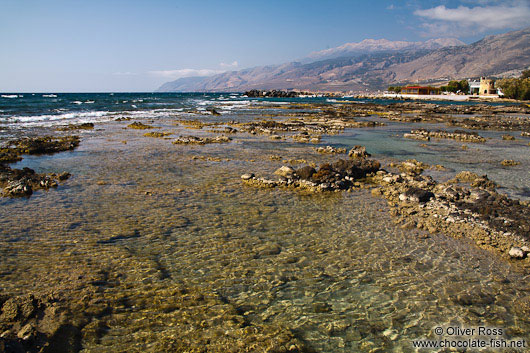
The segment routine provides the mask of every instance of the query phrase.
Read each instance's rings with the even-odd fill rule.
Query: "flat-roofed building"
[[[469,93],[473,95],[488,96],[494,96],[500,94],[499,90],[495,87],[495,81],[491,79],[485,77],[481,77],[479,81],[474,81],[470,80],[468,81],[469,85]]]

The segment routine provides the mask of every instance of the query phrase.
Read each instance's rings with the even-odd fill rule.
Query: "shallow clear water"
[[[179,317],[165,306],[171,289],[183,285],[225,298],[247,321],[288,328],[317,352],[392,351],[410,352],[412,339],[433,338],[432,327],[445,325],[505,327],[508,337],[529,338],[530,320],[520,303],[529,297],[528,274],[464,240],[403,229],[393,223],[384,200],[371,196],[368,190],[307,196],[287,190],[261,190],[242,185],[239,176],[247,171],[266,176],[285,162],[270,160],[269,155],[318,163],[338,157],[318,155],[310,145],[271,141],[267,136],[235,135],[233,143],[198,146],[172,145],[171,140],[142,137],[144,131],[123,129],[129,122],[109,122],[83,133],[79,149],[50,156],[27,156],[14,167],[30,166],[40,172],[70,171],[74,176],[56,190],[35,193],[30,199],[0,199],[0,286],[4,293],[19,294],[55,290],[79,301],[88,289],[97,299],[121,298],[122,304],[104,318],[108,328],[99,341],[84,341],[84,351],[152,350],[156,342],[176,334]],[[427,149],[418,142],[398,137],[412,127],[393,123],[384,128],[347,130],[344,134],[324,137],[322,144],[342,146],[365,145],[374,156],[385,160],[415,158],[431,164],[442,164],[455,170],[469,169],[488,174],[513,193],[524,197],[517,187],[529,187],[525,169],[498,170],[496,163],[478,163],[478,156],[493,160],[511,158],[522,161],[521,168],[528,168],[528,156],[519,142],[504,148],[499,142],[500,132],[480,132],[483,136],[493,138],[484,144],[470,144],[465,152],[453,141],[430,142]],[[174,126],[172,117],[160,117],[152,124],[177,135],[207,133]],[[224,115],[219,119],[250,119],[251,113]],[[219,162],[190,159],[199,155],[224,158]],[[89,279],[105,277],[104,284],[94,288]],[[464,296],[472,298],[470,304],[458,299]]]

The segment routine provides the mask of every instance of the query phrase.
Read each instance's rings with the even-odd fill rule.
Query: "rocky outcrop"
[[[34,191],[41,189],[47,190],[48,189],[57,187],[59,183],[66,180],[70,177],[69,173],[65,172],[58,174],[55,173],[43,174],[36,173],[33,169],[28,168],[18,169],[13,169],[8,166],[0,164],[0,187],[2,190],[2,195],[9,197],[19,197],[32,195]]]
[[[365,147],[364,146],[356,145],[349,151],[348,156],[351,158],[365,158],[370,156],[369,152],[368,154]]]
[[[319,147],[314,150],[317,152],[323,154],[341,154],[346,153],[346,149],[344,148],[337,148],[328,145],[328,146],[323,147]]]
[[[403,135],[405,138],[409,138],[428,141],[432,138],[439,139],[451,139],[463,142],[475,143],[480,142],[485,142],[486,140],[475,132],[468,132],[461,130],[456,130],[452,132],[439,130],[435,131],[431,131],[424,129],[417,129]]]
[[[64,126],[59,127],[55,130],[61,131],[65,131],[82,130],[90,130],[94,129],[94,124],[92,123],[83,123],[79,124],[72,124]]]
[[[142,136],[148,137],[159,138],[163,138],[172,134],[173,133],[167,132],[158,132],[154,131],[156,132],[150,132],[144,133],[144,135]]]
[[[272,98],[290,98],[297,97],[305,93],[301,92],[292,91],[276,90],[257,90],[253,89],[255,90],[246,91],[244,94],[252,98],[261,98],[265,97]],[[308,94],[310,93],[306,93],[304,94]]]
[[[414,227],[432,232],[441,232],[457,238],[464,236],[473,240],[478,246],[498,252],[508,257],[508,252],[514,245],[523,246],[530,244],[530,208],[528,204],[510,198],[495,191],[495,185],[485,176],[479,176],[470,172],[461,173],[455,178],[445,183],[438,183],[430,177],[415,173],[407,173],[395,174],[380,170],[372,181],[377,187],[371,192],[375,195],[380,195],[386,198],[391,206],[391,213],[406,227]]]
[[[432,232],[440,232],[458,238],[463,236],[472,239],[478,246],[498,252],[507,258],[525,259],[528,251],[518,250],[513,248],[527,249],[530,244],[530,207],[528,203],[509,198],[495,191],[497,185],[486,177],[469,172],[458,173],[454,178],[444,183],[438,183],[432,177],[421,174],[429,166],[416,160],[410,160],[393,166],[400,170],[398,174],[381,169],[378,161],[360,157],[347,160],[340,159],[333,163],[326,163],[317,168],[307,166],[296,169],[285,166],[275,172],[281,177],[277,180],[257,177],[250,173],[243,175],[242,179],[245,184],[265,188],[284,187],[311,192],[320,192],[346,190],[358,188],[372,188],[373,196],[382,196],[388,200],[391,214],[405,227],[414,227]]]
[[[277,187],[288,187],[307,190],[314,192],[340,190],[346,190],[359,185],[355,184],[357,180],[362,179],[379,170],[380,166],[379,162],[366,159],[356,159],[346,160],[340,159],[332,164],[326,163],[321,165],[318,169],[308,166],[302,167],[295,171],[292,167],[283,166],[274,173],[280,176],[280,180],[274,180],[256,177],[252,174],[246,174],[242,176],[242,180],[246,183],[254,186],[270,188]]]
[[[172,142],[174,144],[197,145],[202,145],[214,143],[223,143],[230,142],[232,139],[226,136],[219,136],[212,138],[208,137],[186,136],[181,136]]]
[[[9,156],[27,154],[33,155],[46,154],[51,154],[63,151],[72,150],[78,146],[80,142],[79,136],[67,136],[61,137],[45,136],[43,137],[24,138],[8,142],[0,151],[0,162],[10,162]]]
[[[130,124],[126,127],[132,129],[136,129],[141,130],[150,129],[154,128],[154,127],[150,125],[144,124],[141,122],[134,122]]]
[[[40,174],[29,168],[18,169],[14,169],[8,166],[9,163],[15,162],[21,160],[24,154],[50,154],[73,149],[79,145],[79,136],[56,137],[46,136],[44,137],[24,138],[8,142],[5,146],[0,149],[0,185],[2,196],[11,197],[15,197],[30,196],[36,190],[42,189],[46,190],[52,188],[57,187],[59,183],[66,180],[70,177],[69,173],[65,172],[58,174],[54,173],[44,174]]]
[[[501,165],[506,166],[516,166],[520,164],[521,163],[513,160],[504,159],[506,160],[501,161]]]

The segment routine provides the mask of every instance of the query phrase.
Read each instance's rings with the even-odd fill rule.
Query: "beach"
[[[525,247],[530,245],[529,213],[530,189],[530,108],[524,104],[491,102],[406,101],[328,97],[250,98],[242,94],[98,94],[10,94],[0,99],[0,135],[3,145],[3,196],[0,200],[0,264],[1,344],[17,351],[114,352],[118,351],[305,352],[413,352],[413,340],[438,339],[433,327],[502,327],[505,340],[529,339],[530,289],[528,282],[530,264]]]

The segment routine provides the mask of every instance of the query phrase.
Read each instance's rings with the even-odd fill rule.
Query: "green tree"
[[[449,83],[447,85],[447,91],[450,92],[456,93],[458,89],[459,85],[458,86],[458,81],[449,81]]]
[[[470,88],[469,84],[467,80],[461,80],[460,82],[459,80],[460,91],[467,94],[468,93],[469,93]]]
[[[513,99],[524,100],[530,100],[530,78],[508,78],[497,81],[496,85],[501,89],[505,97]]]
[[[521,79],[525,79],[530,78],[530,69],[526,69],[528,70],[523,70],[521,74]]]
[[[468,93],[469,91],[469,83],[465,80],[458,81],[454,80],[450,80],[446,87],[446,91],[456,93],[460,92],[464,93]]]
[[[401,87],[399,86],[389,86],[388,89],[389,93],[390,92],[400,93],[401,91]]]

